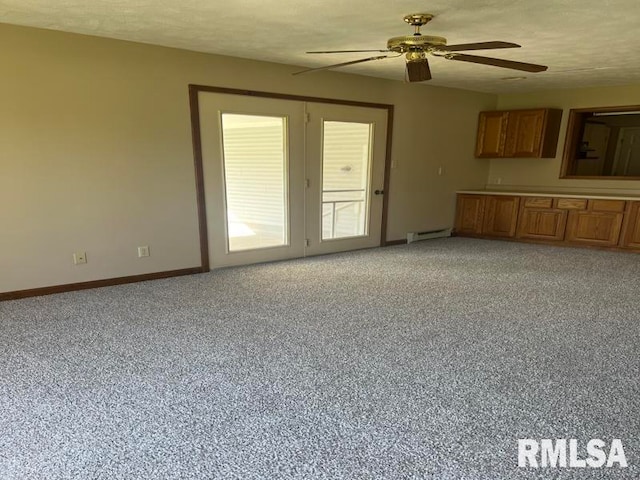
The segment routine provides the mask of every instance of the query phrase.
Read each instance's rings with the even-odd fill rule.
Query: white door
[[[304,197],[304,103],[300,102],[205,92],[200,92],[199,98],[202,151],[210,261],[212,267],[246,264],[300,257],[304,255],[304,204],[300,199]]]
[[[213,268],[278,260],[376,246],[380,245],[381,231],[387,111],[382,109],[345,106],[207,92],[199,92],[200,126],[210,262]]]
[[[620,129],[619,140],[613,169],[616,175],[633,176],[640,176],[640,128],[623,127]]]
[[[307,217],[306,228],[307,242],[306,255],[313,255],[379,246],[381,239],[384,173],[386,146],[387,111],[380,109],[316,103],[309,103],[307,107],[308,120],[307,127]]]

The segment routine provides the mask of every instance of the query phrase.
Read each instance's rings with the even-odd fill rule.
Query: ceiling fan
[[[493,41],[452,45],[447,45],[447,38],[420,34],[420,28],[434,18],[434,14],[418,13],[406,15],[404,21],[415,28],[415,34],[390,38],[387,42],[387,49],[359,50],[316,51],[305,52],[309,54],[325,54],[370,52],[391,53],[397,55],[380,55],[321,67],[305,69],[294,73],[295,75],[390,58],[395,58],[405,54],[406,60],[406,74],[409,82],[420,82],[432,79],[427,56],[432,55],[450,60],[481,64],[523,71],[535,73],[547,70],[546,66],[495,58],[458,53],[463,51],[510,48],[520,48],[519,44],[499,41]]]

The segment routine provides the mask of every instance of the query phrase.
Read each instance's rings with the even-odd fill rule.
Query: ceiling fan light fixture
[[[428,62],[426,58],[417,58],[419,59],[408,60],[406,66],[407,75],[409,82],[420,82],[432,79],[431,78],[431,74]]]
[[[422,60],[426,58],[426,56],[425,52],[418,50],[416,51],[411,51],[407,52],[405,56],[408,62],[417,62]]]

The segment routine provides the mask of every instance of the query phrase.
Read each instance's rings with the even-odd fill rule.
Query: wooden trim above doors
[[[248,90],[190,84],[189,87],[190,94],[201,92],[208,92],[229,94],[288,100],[307,102],[333,104],[374,108],[393,110],[394,106],[390,104],[386,104],[369,102],[353,101],[349,100],[297,95]]]
[[[333,104],[371,108],[383,109],[387,110],[387,130],[385,163],[383,187],[384,192],[382,214],[380,247],[387,244],[386,235],[388,207],[389,181],[391,162],[394,105],[327,98],[295,95],[220,87],[189,84],[189,99],[191,118],[191,124],[194,159],[195,180],[201,257],[201,268],[204,273],[210,270],[208,241],[208,232],[206,215],[202,150],[202,144],[200,132],[200,116],[198,98],[199,92],[206,92],[259,97],[306,102]]]

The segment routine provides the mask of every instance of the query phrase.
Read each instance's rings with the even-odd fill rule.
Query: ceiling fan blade
[[[517,44],[508,42],[496,41],[490,41],[488,42],[481,42],[464,44],[450,45],[446,45],[437,47],[437,50],[441,51],[452,52],[472,50],[497,49],[508,48],[520,48],[521,46]]]
[[[406,67],[407,75],[409,82],[419,82],[429,80],[432,78],[428,61],[425,57],[424,59],[409,61],[407,62]]]
[[[508,60],[486,57],[463,54],[449,54],[444,57],[450,60],[453,60],[474,63],[487,65],[511,69],[535,73],[538,72],[546,71],[548,67],[541,65],[526,63]]]
[[[388,56],[377,56],[373,57],[351,61],[326,66],[307,69],[293,73],[293,75],[297,75],[311,72],[323,70],[336,68],[344,66],[356,64],[361,63],[388,58],[391,58]]]
[[[304,53],[311,54],[323,54],[344,53],[353,53],[374,52],[387,52],[391,51],[387,49],[382,50],[376,49],[373,49],[369,50],[347,50],[325,51],[308,51]]]

